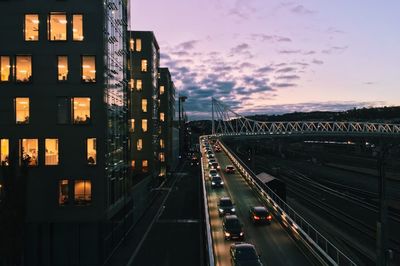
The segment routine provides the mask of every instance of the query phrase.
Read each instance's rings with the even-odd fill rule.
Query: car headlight
[[[230,233],[226,232],[225,231],[225,236],[228,237],[230,236]]]
[[[232,208],[231,211],[234,212],[235,210],[235,208]]]
[[[240,236],[243,236],[243,232],[242,233],[241,231]]]
[[[224,183],[222,180],[220,184],[223,185]]]
[[[212,185],[215,185],[215,182],[212,182]]]
[[[224,210],[220,208],[219,207],[219,212],[223,212]]]

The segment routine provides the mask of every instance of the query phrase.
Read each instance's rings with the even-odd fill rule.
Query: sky
[[[153,31],[159,44],[161,56],[160,66],[169,68],[177,90],[177,94],[188,96],[185,108],[191,120],[209,118],[211,107],[211,96],[220,100],[237,112],[243,114],[265,113],[272,114],[300,111],[331,110],[344,110],[363,107],[400,105],[400,1],[396,0],[375,1],[369,0],[338,0],[332,1],[310,0],[287,1],[261,0],[131,0],[131,29]]]

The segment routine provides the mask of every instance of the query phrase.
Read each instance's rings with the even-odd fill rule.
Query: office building
[[[123,235],[128,220],[130,179],[127,179],[130,162],[128,151],[128,82],[126,71],[127,0],[84,1],[78,0],[23,0],[19,1],[0,1],[0,145],[1,168],[9,168],[28,163],[28,173],[26,179],[26,218],[24,259],[27,265],[102,265]],[[3,194],[8,188],[2,187]],[[149,113],[153,107],[149,103]],[[2,180],[9,178],[2,175]]]

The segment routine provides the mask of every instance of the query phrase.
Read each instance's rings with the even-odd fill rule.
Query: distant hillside
[[[351,109],[351,110],[336,112],[327,111],[303,112],[297,112],[279,115],[261,115],[247,116],[248,118],[260,121],[364,121],[375,122],[400,123],[400,106],[396,107],[388,107]],[[211,134],[211,129],[212,125],[211,120],[199,120],[195,121],[191,121],[190,124],[192,131],[202,135],[207,134]]]

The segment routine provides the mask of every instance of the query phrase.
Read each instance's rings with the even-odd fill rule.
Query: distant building
[[[123,219],[129,216],[130,197],[127,192],[132,184],[127,178],[128,162],[128,109],[126,65],[127,0],[94,1],[22,0],[18,1],[0,1],[0,148],[1,168],[10,168],[10,159],[15,158],[17,164],[29,163],[26,191],[26,222],[25,261],[30,265],[101,265],[122,237],[125,228]],[[158,46],[154,43],[154,56],[149,56],[147,65],[142,62],[142,67],[150,71],[158,68]],[[149,92],[147,109],[149,126],[155,118],[152,102],[153,92]],[[144,85],[150,82],[157,88],[155,77],[143,78]],[[143,138],[143,149],[148,140]],[[1,187],[3,193],[7,187]]]
[[[159,81],[158,77],[159,61],[160,57],[158,44],[153,32],[147,31],[129,31],[129,38],[127,41],[129,53],[128,60],[129,85],[130,91],[129,118],[130,132],[129,136],[130,142],[130,154],[131,166],[133,177],[133,182],[137,183],[148,177],[156,180],[160,173],[160,162],[159,158],[160,146],[159,107]]]
[[[161,170],[160,175],[163,176],[168,172],[175,168],[176,164],[173,157],[173,131],[175,116],[175,87],[173,82],[168,68],[159,68],[160,77],[159,82],[159,95],[160,107],[159,114],[161,133],[160,138],[160,150],[159,157],[161,166]]]

